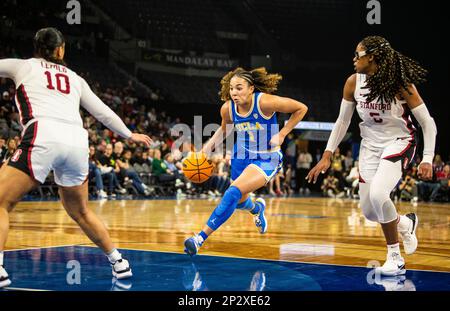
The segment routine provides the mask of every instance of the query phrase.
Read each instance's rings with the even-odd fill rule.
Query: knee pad
[[[368,220],[376,222],[379,222],[377,214],[374,209],[370,201],[370,194],[369,192],[370,188],[370,184],[361,183],[359,184],[360,206],[363,214]]]
[[[382,206],[381,211],[381,216],[379,216],[380,222],[381,224],[389,223],[397,219],[398,215],[396,208],[392,200],[388,199]]]
[[[235,210],[238,203],[242,196],[240,191],[236,186],[231,186],[225,193],[220,204],[216,208],[213,212],[208,221],[207,224],[211,229],[216,230],[232,215]]]
[[[217,213],[218,217],[230,207],[233,206],[235,208],[242,196],[242,194],[240,190],[236,187],[232,186],[226,191],[225,192],[221,202],[216,209]]]
[[[381,223],[387,223],[392,221],[397,218],[397,212],[395,206],[389,197],[390,193],[378,187],[374,187],[372,183],[370,190],[370,201],[378,217],[378,221]]]

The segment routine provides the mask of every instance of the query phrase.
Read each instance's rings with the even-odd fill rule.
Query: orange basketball
[[[198,152],[189,152],[187,156],[182,160],[183,172],[186,177],[193,183],[202,183],[208,180],[212,174],[214,166],[211,161],[207,158],[206,154]]]

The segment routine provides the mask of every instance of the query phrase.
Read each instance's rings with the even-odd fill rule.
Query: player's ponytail
[[[232,71],[231,71],[224,76],[221,81],[221,89],[219,93],[220,96],[223,101],[226,101],[230,99],[229,88],[230,90],[230,83],[231,79],[235,76],[239,77],[247,81],[249,84],[254,86],[256,90],[261,92],[270,94],[274,93],[277,89],[279,82],[282,78],[282,76],[278,74],[268,74],[266,68],[262,67],[247,71],[240,67],[239,67]]]
[[[54,50],[58,47],[62,46],[66,42],[61,32],[55,28],[50,27],[48,28],[43,28],[37,31],[34,37],[33,43],[34,47],[34,53],[35,57],[39,57],[55,63],[65,65],[65,62],[62,60],[54,58]]]
[[[367,87],[370,91],[366,95],[367,101],[372,101],[378,98],[382,101],[386,102],[390,102],[394,100],[396,95],[403,89],[407,91],[410,84],[418,84],[424,82],[427,71],[423,68],[414,60],[405,56],[391,47],[389,43],[385,38],[378,36],[369,36],[360,41],[361,45],[365,48],[368,53],[374,55],[375,62],[378,66],[376,73],[367,79]]]

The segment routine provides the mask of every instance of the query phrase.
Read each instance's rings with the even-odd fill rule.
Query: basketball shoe
[[[267,221],[265,217],[265,208],[266,204],[264,199],[263,198],[259,198],[255,200],[254,205],[258,204],[260,206],[260,210],[259,213],[254,215],[254,221],[256,226],[259,230],[261,234],[264,234],[267,230],[268,224],[267,226]]]
[[[398,225],[398,230],[402,238],[404,250],[406,254],[413,254],[416,250],[418,245],[418,241],[417,237],[415,233],[418,225],[418,216],[414,213],[411,213],[404,215],[410,220],[408,225],[404,225],[401,220]]]
[[[198,252],[203,243],[203,239],[201,236],[194,234],[194,236],[187,239],[186,239],[184,243],[185,247],[185,253],[186,253],[191,256],[191,257],[196,255]]]
[[[1,267],[0,265],[0,288],[8,286],[11,284],[11,279],[10,281],[9,276],[8,274],[2,265]]]
[[[380,267],[375,268],[375,273],[379,273],[379,274],[387,276],[391,276],[402,275],[406,273],[405,264],[405,262],[400,253],[394,251],[392,252],[387,254],[387,259],[384,264]]]
[[[125,258],[124,260],[123,258],[116,261],[112,264],[112,272],[113,276],[119,280],[128,278],[132,276],[132,271],[130,267],[129,263]]]

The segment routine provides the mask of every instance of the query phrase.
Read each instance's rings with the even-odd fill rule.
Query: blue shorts
[[[258,169],[265,178],[267,183],[279,172],[282,167],[283,160],[283,156],[282,151],[278,150],[276,151],[267,153],[259,155],[254,159],[237,159],[235,158],[231,159],[231,179],[232,181],[236,180],[247,167],[251,165]]]

